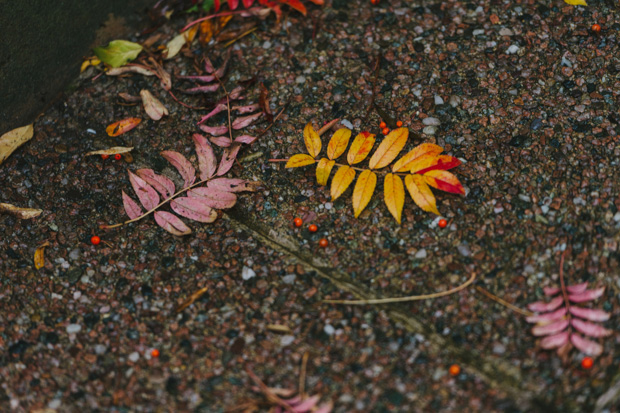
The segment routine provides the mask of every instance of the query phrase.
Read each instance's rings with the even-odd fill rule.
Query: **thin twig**
[[[258,385],[260,389],[268,400],[277,405],[283,408],[290,413],[295,411],[286,403],[270,390],[268,386],[258,378],[250,368],[246,366],[246,372],[254,382]]]
[[[512,310],[527,317],[535,315],[531,311],[524,310],[511,304],[497,296],[491,293],[485,289],[479,286],[475,286],[475,289],[487,297]]]
[[[175,313],[179,313],[188,307],[192,304],[208,291],[208,287],[204,287],[199,290],[191,295],[185,302],[178,306],[176,310],[175,309]]]
[[[357,305],[378,304],[382,304],[415,301],[437,298],[453,294],[467,287],[475,281],[477,274],[473,273],[471,277],[464,283],[459,286],[447,291],[431,294],[401,297],[380,299],[358,300],[323,300],[322,302],[326,304],[342,304]]]
[[[218,76],[216,70],[213,74],[214,76],[221,86],[225,93],[227,101],[227,112],[228,116],[229,132],[229,136],[231,144],[232,144],[233,140],[232,131],[231,114],[230,101],[230,97],[228,92],[224,84]]]
[[[309,356],[309,352],[307,350],[302,357],[302,362],[300,374],[299,385],[299,395],[301,400],[304,400],[306,396],[305,393],[305,383],[307,367],[307,364]]]
[[[185,31],[189,28],[195,25],[204,21],[212,19],[217,17],[221,17],[230,15],[234,15],[241,14],[245,12],[247,12],[247,10],[241,10],[237,11],[232,11],[219,13],[204,17],[193,21],[189,23],[184,27],[180,30],[181,33]]]
[[[570,307],[569,299],[568,298],[568,294],[565,285],[563,273],[564,259],[566,251],[567,250],[564,250],[561,255],[560,264],[559,275],[561,287],[562,292],[565,303],[565,304],[567,311]]]
[[[231,40],[222,47],[226,48],[228,47],[242,38],[248,35],[257,30],[257,28],[259,27],[255,26],[254,27],[248,30],[237,37]]]

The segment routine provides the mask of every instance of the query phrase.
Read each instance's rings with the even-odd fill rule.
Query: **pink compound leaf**
[[[570,335],[570,339],[573,345],[582,352],[589,355],[594,356],[598,356],[602,354],[603,348],[601,345],[593,341],[583,338],[578,334],[574,333]]]
[[[569,320],[561,320],[551,323],[542,325],[538,325],[532,328],[532,334],[536,336],[542,336],[553,335],[561,332],[566,329],[569,325]]]
[[[130,171],[128,171],[130,182],[138,198],[142,204],[147,210],[151,210],[155,208],[159,203],[159,196],[156,190],[148,184],[141,178]]]
[[[600,322],[606,321],[610,318],[610,314],[601,310],[596,309],[592,309],[574,306],[569,307],[569,312],[575,316],[579,317],[583,319],[591,321]]]
[[[138,204],[122,190],[122,196],[124,208],[126,212],[130,219],[135,219],[143,214],[142,210]]]
[[[169,198],[171,196],[175,193],[175,186],[173,181],[166,177],[161,175],[156,174],[152,169],[140,169],[135,172],[142,178],[142,179],[150,185],[165,198]]]
[[[239,143],[233,143],[230,147],[225,149],[224,154],[222,158],[216,174],[217,176],[221,176],[228,172],[232,167],[239,151],[241,147]]]
[[[595,300],[603,295],[605,288],[606,287],[602,287],[594,290],[585,290],[584,292],[576,294],[568,294],[568,300],[574,303],[579,303],[591,301]]]
[[[171,213],[164,211],[158,211],[154,213],[155,222],[164,229],[174,235],[180,236],[190,234],[192,230],[175,215]]]
[[[217,218],[217,214],[214,210],[199,199],[191,197],[179,197],[171,201],[171,207],[173,211],[182,216],[199,222],[208,223],[214,222]]]
[[[218,161],[211,145],[205,137],[196,133],[192,135],[194,141],[199,164],[200,179],[203,180],[213,177],[217,169]]]
[[[612,332],[597,324],[589,322],[574,318],[571,321],[572,326],[577,330],[587,336],[597,338],[609,336]]]
[[[181,154],[177,152],[173,151],[162,151],[161,155],[173,165],[178,171],[184,180],[184,184],[183,188],[186,188],[192,185],[195,181],[195,169],[187,159]]]
[[[543,349],[549,349],[558,348],[563,346],[569,342],[569,332],[565,331],[557,334],[545,337],[541,340],[540,344]]]
[[[563,297],[560,296],[553,299],[549,303],[541,302],[537,302],[529,304],[528,307],[531,311],[536,312],[547,312],[555,310],[563,304]]]

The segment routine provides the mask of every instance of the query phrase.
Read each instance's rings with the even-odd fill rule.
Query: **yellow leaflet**
[[[353,165],[363,161],[371,151],[373,146],[375,142],[375,135],[367,132],[362,132],[357,135],[352,144],[347,155],[347,160],[350,165]]]
[[[405,177],[405,184],[412,199],[419,207],[425,211],[434,213],[439,216],[440,214],[436,206],[436,200],[431,190],[421,175],[414,174],[416,175],[409,175]]]
[[[314,158],[308,155],[304,154],[296,154],[291,157],[287,162],[285,167],[288,168],[302,167],[303,166],[314,164],[315,162]]]
[[[370,169],[380,169],[390,164],[396,157],[406,144],[408,137],[408,128],[399,128],[390,132],[381,143],[369,161],[369,165]]]
[[[44,251],[45,247],[50,246],[49,242],[46,241],[46,242],[39,246],[36,250],[34,256],[34,263],[35,267],[37,270],[43,267],[45,262],[44,253]]]
[[[400,176],[389,173],[385,176],[384,185],[384,200],[388,209],[400,225],[405,195],[403,183]]]
[[[369,170],[364,170],[360,175],[355,186],[352,199],[355,217],[357,218],[363,211],[371,199],[375,189],[377,180],[377,177],[375,173]]]
[[[322,186],[326,185],[330,174],[335,162],[334,160],[329,160],[323,157],[318,163],[316,171],[317,183]]]
[[[458,179],[452,173],[442,170],[433,170],[428,172],[423,175],[426,182],[430,186],[440,190],[452,193],[465,195],[464,189]]]
[[[340,166],[337,172],[336,172],[332,181],[331,191],[332,200],[335,200],[343,194],[344,192],[350,185],[354,179],[356,174],[354,169],[349,166]]]
[[[329,159],[336,159],[342,155],[346,149],[351,135],[351,131],[345,128],[341,128],[335,132],[330,141],[327,148],[327,155]]]
[[[311,157],[316,158],[319,154],[322,148],[322,144],[319,136],[310,123],[308,123],[305,128],[303,133],[304,137],[304,141],[309,154]]]
[[[577,6],[575,5],[587,6],[587,4],[585,0],[563,0],[568,4],[573,5]]]
[[[432,155],[436,155],[440,154],[444,150],[439,146],[434,144],[428,143],[424,143],[419,145],[405,155],[394,164],[392,168],[392,172],[400,172],[409,171],[411,168],[411,163],[422,156],[429,154]]]

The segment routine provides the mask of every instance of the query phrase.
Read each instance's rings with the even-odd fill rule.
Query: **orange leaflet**
[[[454,175],[449,172],[441,170],[435,170],[427,172],[424,176],[425,182],[429,185],[440,190],[452,193],[461,194],[465,194],[464,189],[458,180]]]
[[[361,214],[371,199],[375,189],[377,180],[377,177],[375,173],[369,170],[364,170],[360,175],[356,183],[353,193],[352,202],[356,219]]]
[[[389,133],[379,146],[369,161],[369,169],[379,169],[385,167],[393,161],[406,144],[408,137],[408,128],[398,128]]]
[[[425,154],[409,164],[411,173],[424,174],[432,170],[447,170],[455,167],[461,164],[461,162],[458,158],[447,155],[442,155],[438,156],[433,154]]]
[[[125,133],[136,127],[136,126],[140,124],[141,120],[140,118],[128,118],[121,120],[111,124],[106,128],[107,135],[114,137]]]
[[[35,267],[37,270],[43,267],[45,263],[44,252],[45,248],[50,245],[48,241],[46,241],[38,247],[37,248],[34,255],[34,263]]]
[[[316,171],[317,182],[319,185],[326,186],[330,174],[335,162],[334,160],[329,160],[323,157],[318,163]]]
[[[304,141],[309,154],[314,158],[318,156],[322,148],[322,144],[319,136],[310,123],[308,123],[304,129],[303,136],[304,134]]]
[[[352,144],[347,155],[347,160],[350,165],[353,165],[363,161],[371,151],[373,146],[375,142],[375,135],[368,132],[362,132],[357,135]]]
[[[412,199],[422,210],[440,215],[440,214],[436,206],[436,200],[431,190],[425,181],[423,176],[419,175],[407,175],[405,178],[405,184]]]
[[[285,166],[287,168],[291,168],[300,167],[313,164],[315,163],[315,159],[311,156],[306,154],[296,154],[291,157],[287,162]]]
[[[356,174],[355,170],[349,166],[341,166],[335,174],[332,182],[331,191],[332,200],[335,200],[343,194],[344,192],[350,185],[354,179]]]
[[[388,209],[400,225],[405,195],[403,183],[400,176],[389,173],[385,176],[384,185],[384,200]]]
[[[342,155],[346,149],[351,135],[351,131],[345,128],[341,128],[335,132],[330,141],[327,148],[327,154],[329,159],[336,159]]]
[[[405,155],[394,164],[392,168],[392,172],[398,172],[409,171],[411,163],[416,160],[425,155],[436,155],[440,154],[444,150],[439,146],[434,144],[428,143],[424,143],[419,145]]]

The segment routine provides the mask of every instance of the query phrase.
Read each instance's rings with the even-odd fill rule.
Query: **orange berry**
[[[327,239],[323,238],[319,240],[319,246],[323,248],[325,248],[327,247],[329,243]]]
[[[296,227],[301,227],[303,224],[303,220],[301,218],[297,217],[298,218],[295,218],[293,222]]]
[[[438,226],[441,228],[445,228],[447,225],[447,220],[443,219],[440,219],[438,222]]]
[[[385,136],[386,135],[389,133],[389,128],[385,127],[387,128],[383,128],[382,132]]]
[[[151,356],[155,358],[159,357],[160,353],[158,349],[153,349],[151,352]]]
[[[385,129],[387,125],[386,124],[386,123],[382,121],[379,126],[380,126],[381,129]]]
[[[402,128],[403,122],[399,120],[400,121],[397,121],[396,125],[398,125],[396,126],[400,128],[401,126]]]
[[[313,224],[311,224],[308,228],[309,231],[314,233],[314,231],[315,233],[318,229],[317,225]]]
[[[590,357],[584,357],[581,362],[582,367],[585,369],[589,369],[593,367],[593,359]]]
[[[455,376],[459,375],[461,370],[459,366],[455,364],[450,366],[449,371],[450,375]]]
[[[592,31],[597,33],[601,31],[601,26],[599,24],[596,24],[592,25],[591,29]]]
[[[95,235],[91,237],[91,242],[93,245],[97,245],[100,244],[101,241],[100,237]]]
[[[107,154],[102,154],[101,157],[104,161],[105,160],[109,158],[109,155]]]
[[[122,156],[120,155],[122,154],[115,154],[114,157],[115,160],[120,160]]]

